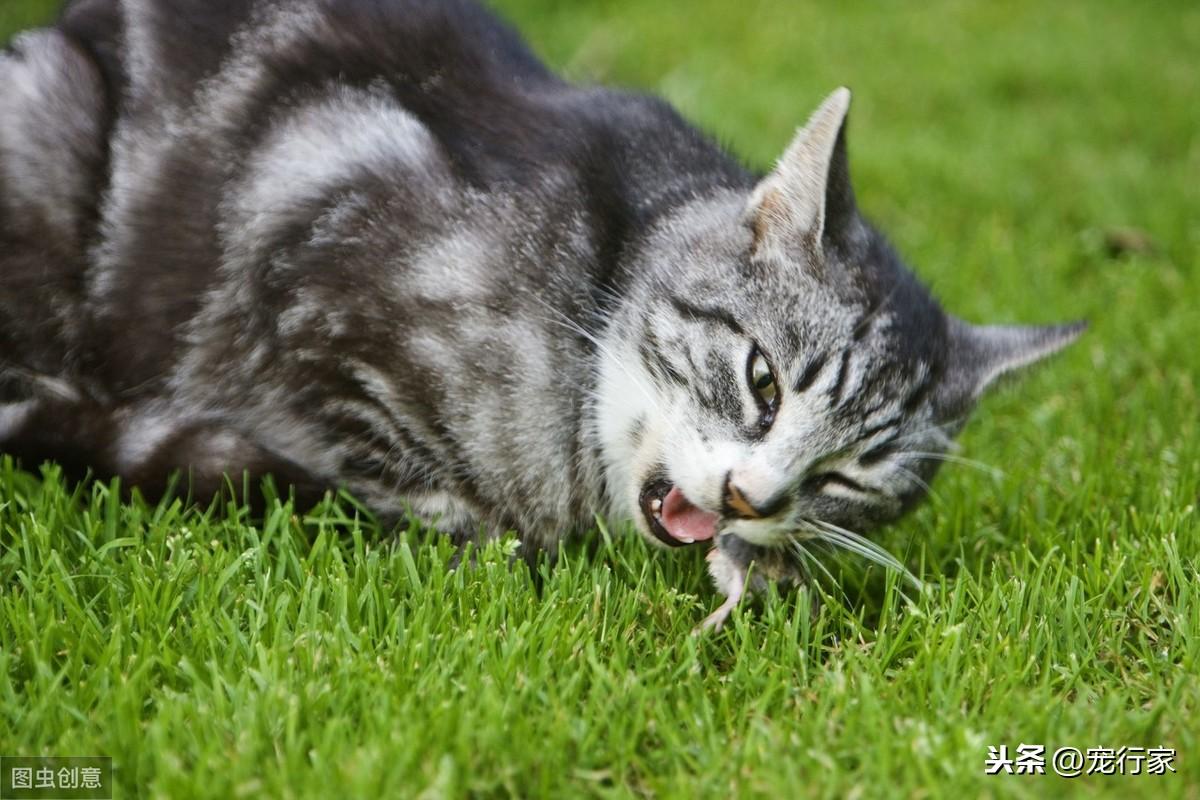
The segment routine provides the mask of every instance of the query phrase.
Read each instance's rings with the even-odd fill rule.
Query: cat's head
[[[899,516],[927,492],[927,484],[981,392],[1001,375],[1058,351],[1079,336],[1083,324],[1044,327],[972,326],[945,313],[884,240],[858,213],[847,167],[845,129],[850,93],[842,88],[828,98],[799,133],[774,170],[750,194],[734,192],[691,204],[656,229],[645,245],[634,291],[640,302],[615,319],[603,354],[596,414],[611,490],[652,539],[674,546],[730,533],[756,545],[776,546],[812,532],[814,522],[863,531]]]

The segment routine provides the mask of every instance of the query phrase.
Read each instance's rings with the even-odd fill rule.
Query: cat
[[[590,529],[596,516],[629,521],[656,545],[710,545],[710,571],[727,600],[706,623],[719,627],[743,594],[751,561],[782,579],[799,574],[792,549],[813,538],[868,552],[862,533],[897,518],[919,500],[979,395],[1001,375],[1058,351],[1081,334],[1083,323],[1039,327],[973,326],[946,313],[857,208],[846,158],[847,89],[829,95],[766,176],[748,170],[656,96],[567,83],[548,70],[497,15],[466,0],[72,0],[55,26],[16,36],[0,61],[0,449],[34,465],[47,458],[159,492],[172,471],[186,470],[198,492],[217,492],[227,474],[271,475],[309,495],[344,486],[385,519],[413,513],[463,542],[515,531],[529,550],[552,550],[565,535]]]

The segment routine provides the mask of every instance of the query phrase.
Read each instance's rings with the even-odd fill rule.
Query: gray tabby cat
[[[718,626],[741,596],[751,560],[778,578],[797,573],[790,547],[811,537],[868,550],[858,533],[895,518],[917,501],[979,394],[999,376],[1065,347],[1083,327],[974,327],[945,314],[856,207],[846,160],[847,90],[838,89],[821,105],[768,176],[752,175],[656,97],[565,83],[546,69],[507,26],[468,0],[74,0],[55,27],[18,36],[0,61],[0,448],[33,464],[47,458],[159,490],[171,470],[189,469],[196,492],[216,491],[226,473],[272,474],[310,495],[344,485],[386,518],[412,510],[462,541],[515,530],[530,548],[552,548],[566,533],[589,529],[595,514],[633,522],[653,541],[672,546],[711,541],[711,570],[729,600],[708,622]]]

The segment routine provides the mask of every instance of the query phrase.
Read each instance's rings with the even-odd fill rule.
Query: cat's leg
[[[459,547],[496,538],[500,533],[491,530],[479,521],[479,517],[469,503],[451,493],[443,491],[432,490],[425,492],[411,493],[405,496],[403,503],[412,514],[432,529],[449,536]]]
[[[179,475],[190,497],[202,503],[229,490],[240,491],[244,482],[250,494],[240,499],[258,508],[262,499],[260,491],[264,479],[270,475],[283,498],[292,493],[298,508],[308,508],[319,502],[330,485],[305,467],[271,450],[247,435],[231,427],[214,422],[183,424],[165,431],[153,429],[153,422],[146,422],[143,431],[127,425],[119,441],[115,442],[110,458],[129,485],[136,486],[143,495],[152,500],[161,496],[167,489],[173,477]]]
[[[402,502],[406,510],[430,529],[449,537],[457,549],[450,563],[451,569],[474,564],[473,547],[502,537],[509,529],[504,526],[487,522],[470,502],[450,492],[432,490],[407,494]],[[544,554],[552,563],[558,554],[554,546],[541,545],[530,539],[521,538],[517,552],[510,561],[524,563],[540,590],[539,562]]]
[[[29,420],[36,412],[39,402],[35,399],[14,399],[9,402],[0,403],[0,451],[5,443],[15,439],[25,427]]]
[[[240,490],[245,477],[251,494],[243,499],[255,506],[260,505],[262,480],[270,475],[281,493],[293,492],[298,506],[307,508],[319,502],[329,485],[303,466],[268,449],[247,435],[219,422],[185,422],[132,413],[128,408],[113,408],[83,399],[73,400],[42,397],[0,407],[0,452],[14,456],[28,470],[48,461],[59,464],[70,478],[81,479],[89,474],[102,478],[120,477],[127,488],[136,488],[152,502],[166,493],[176,475],[183,477],[182,487],[196,500],[204,503],[229,489]]]
[[[102,474],[106,466],[105,456],[113,429],[109,410],[80,396],[52,393],[34,379],[21,387],[30,393],[27,399],[0,406],[0,453],[12,456],[26,469],[33,470],[45,462],[55,462],[69,478],[80,479],[90,473]]]

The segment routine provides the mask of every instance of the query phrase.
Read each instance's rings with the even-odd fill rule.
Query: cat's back
[[[104,74],[111,114],[109,183],[102,195],[96,244],[84,283],[99,381],[115,393],[155,392],[184,356],[190,329],[204,328],[203,305],[222,290],[244,308],[243,321],[257,313],[265,326],[285,313],[277,298],[295,293],[306,263],[336,286],[395,284],[396,272],[422,263],[435,272],[456,264],[429,264],[420,255],[491,254],[476,272],[544,286],[564,276],[544,275],[550,252],[576,285],[602,282],[629,231],[664,198],[687,196],[695,184],[745,183],[746,175],[662,101],[647,96],[567,84],[547,69],[508,25],[479,3],[461,0],[75,0],[64,12],[61,28],[90,49]],[[522,287],[509,281],[493,287],[510,295]],[[447,231],[462,232],[467,242],[445,241]]]
[[[412,211],[407,221],[418,228],[435,202],[464,185],[480,185],[523,172],[530,150],[549,140],[540,98],[566,88],[531,53],[515,32],[481,5],[463,0],[77,0],[65,9],[60,28],[90,49],[103,72],[112,114],[109,184],[102,203],[95,258],[86,279],[103,383],[118,392],[155,388],[181,356],[182,335],[222,276],[261,268],[253,263],[314,236],[314,226],[347,191],[372,195]]]
[[[287,84],[298,85],[335,67],[337,76],[349,81],[369,80],[383,73],[402,74],[417,83],[433,78],[457,78],[478,82],[481,74],[507,77],[528,83],[554,79],[513,30],[487,9],[472,0],[175,0],[67,0],[57,27],[93,51],[116,91],[112,100],[118,106],[131,94],[176,103],[186,102],[200,83],[217,75],[240,51],[253,50],[273,63],[279,83],[258,89],[265,96]]]

